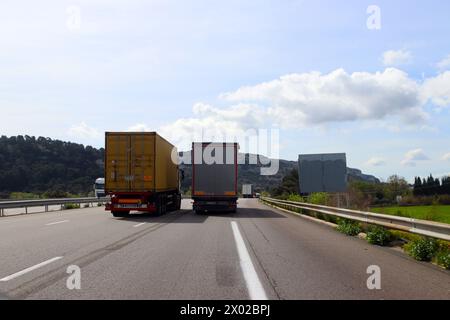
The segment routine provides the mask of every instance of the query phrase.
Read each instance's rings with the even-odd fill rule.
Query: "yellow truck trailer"
[[[155,132],[105,132],[105,192],[111,199],[106,206],[106,210],[112,212],[113,216],[118,217],[128,216],[131,211],[140,211],[161,215],[169,211],[179,210],[181,205],[180,178],[178,163],[172,159],[172,154],[177,158],[177,151],[175,147]]]

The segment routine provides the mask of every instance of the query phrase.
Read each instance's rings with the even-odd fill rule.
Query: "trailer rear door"
[[[155,163],[154,159],[155,151],[155,134],[147,133],[108,133],[106,135],[105,147],[106,145],[105,174],[105,188],[106,192],[137,192],[150,191],[154,189]]]
[[[237,196],[237,144],[229,144],[215,143],[211,144],[193,143],[193,196]],[[211,163],[212,159],[216,160],[215,163]]]

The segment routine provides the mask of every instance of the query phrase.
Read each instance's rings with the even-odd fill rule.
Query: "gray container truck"
[[[254,196],[253,189],[253,185],[251,184],[243,184],[242,187],[242,197],[245,198],[253,198]]]
[[[238,195],[237,184],[238,166],[237,159],[239,147],[238,143],[192,143],[192,190],[193,208],[197,214],[201,214],[207,212],[221,211],[222,212],[236,212]]]

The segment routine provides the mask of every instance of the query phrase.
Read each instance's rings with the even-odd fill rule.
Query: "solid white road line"
[[[16,278],[30,272],[49,264],[58,260],[62,259],[64,257],[56,257],[54,258],[53,258],[33,266],[25,269],[23,270],[6,277],[0,279],[0,282],[5,282]]]
[[[251,300],[268,300],[265,291],[259,279],[256,271],[252,262],[244,241],[239,230],[238,224],[234,221],[232,221],[231,224],[232,229],[240,261],[240,264],[246,284],[249,294]]]
[[[68,222],[70,221],[68,220],[64,220],[62,221],[58,221],[46,224],[46,226],[49,226],[63,223]]]
[[[139,227],[146,224],[145,221],[144,223],[140,223],[133,226],[133,227],[137,228],[135,227]]]

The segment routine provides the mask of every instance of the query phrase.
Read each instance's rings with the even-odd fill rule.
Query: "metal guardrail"
[[[450,241],[450,224],[441,223],[410,218],[379,214],[368,212],[345,209],[312,204],[287,201],[263,197],[261,200],[269,204],[287,209],[292,208],[308,210],[328,215],[374,225],[382,226],[387,228],[435,238]]]
[[[107,201],[107,198],[100,198],[90,197],[88,198],[72,198],[50,199],[27,200],[11,201],[0,201],[0,217],[4,216],[5,209],[25,208],[25,214],[29,213],[28,212],[28,208],[33,207],[44,207],[47,213],[49,206],[54,205],[60,205],[62,210],[65,204],[83,204],[103,203]]]

